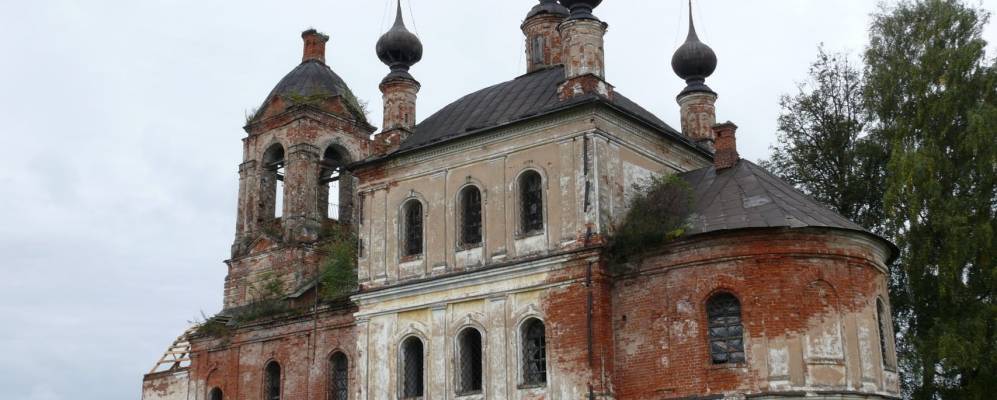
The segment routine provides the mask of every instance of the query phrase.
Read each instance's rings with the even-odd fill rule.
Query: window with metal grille
[[[424,392],[424,361],[423,344],[421,340],[411,336],[402,343],[402,364],[403,368],[402,373],[402,397],[406,399],[422,397]]]
[[[348,360],[345,354],[337,351],[330,359],[330,368],[328,396],[328,400],[348,400],[349,396],[349,386],[348,388],[349,377]]]
[[[482,352],[482,338],[480,333],[477,329],[469,328],[461,332],[457,339],[459,344],[458,351],[459,358],[458,363],[459,369],[458,386],[457,395],[465,395],[479,393],[482,391],[482,375],[483,369],[482,365],[483,361]]]
[[[535,171],[526,171],[520,178],[519,186],[520,190],[521,224],[522,230],[525,235],[531,235],[543,232],[544,227],[543,198],[542,177]]]
[[[209,396],[210,400],[223,400],[223,394],[221,389],[216,387],[212,389]]]
[[[404,231],[404,256],[410,256],[419,255],[423,253],[423,218],[422,203],[417,200],[409,200],[404,207],[404,221],[403,225]]]
[[[745,362],[745,356],[743,340],[743,329],[741,317],[741,307],[737,298],[728,293],[723,293],[713,296],[707,303],[707,312],[709,327],[709,342],[711,356],[713,364],[741,363]]]
[[[886,317],[886,308],[882,299],[877,298],[877,318],[879,330],[879,334],[881,354],[884,365],[889,368],[895,368],[896,366],[888,347],[888,339],[892,330],[889,321]]]
[[[522,344],[523,358],[522,362],[523,372],[523,384],[529,386],[538,386],[545,385],[547,380],[546,369],[546,353],[545,328],[544,323],[536,319],[532,319],[524,323],[522,330]]]
[[[281,396],[281,367],[276,361],[268,363],[265,369],[264,394],[265,392],[265,400],[280,400]]]
[[[477,187],[469,186],[463,189],[460,196],[461,212],[460,222],[461,226],[460,245],[464,248],[471,248],[480,246],[482,239],[482,209],[481,192]]]

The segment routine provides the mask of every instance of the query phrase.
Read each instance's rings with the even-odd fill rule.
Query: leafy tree
[[[864,132],[867,124],[863,93],[864,87],[861,71],[845,54],[829,54],[820,46],[817,60],[811,64],[808,80],[800,84],[798,93],[792,96],[784,95],[780,100],[781,111],[778,121],[778,133],[779,145],[774,147],[771,160],[762,162],[763,166],[832,209],[871,230],[879,231],[883,221],[882,202],[882,183],[886,157],[886,147]]]
[[[884,206],[888,231],[902,249],[898,268],[894,271],[892,297],[899,335],[905,394],[913,399],[986,399],[997,393],[997,307],[994,303],[997,274],[994,263],[997,160],[997,65],[986,57],[982,32],[990,14],[955,0],[916,0],[883,7],[873,18],[870,43],[866,51],[866,104],[872,119],[871,131],[891,148],[886,173]]]

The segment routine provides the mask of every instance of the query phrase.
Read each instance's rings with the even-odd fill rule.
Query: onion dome
[[[690,1],[689,32],[685,43],[676,50],[671,61],[674,72],[689,85],[683,90],[682,94],[693,92],[713,92],[705,83],[705,79],[713,74],[717,66],[717,56],[713,50],[699,39],[693,21]]]
[[[376,45],[376,52],[380,60],[391,68],[392,72],[385,79],[396,77],[413,79],[408,72],[409,68],[421,60],[423,53],[423,45],[416,35],[407,30],[404,24],[401,7],[399,0],[397,10],[396,19],[392,28],[379,39]]]
[[[526,17],[526,20],[542,14],[548,14],[563,17],[567,17],[569,14],[569,10],[565,7],[559,4],[557,0],[540,0],[539,4],[532,8]]]
[[[601,0],[560,0],[560,4],[569,9],[570,11],[570,15],[569,19],[590,19],[599,20],[592,13],[594,9],[603,1]]]

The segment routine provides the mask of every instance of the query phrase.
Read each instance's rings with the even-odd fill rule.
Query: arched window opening
[[[459,369],[457,395],[463,395],[476,394],[482,391],[483,360],[482,353],[482,337],[479,331],[473,328],[469,328],[462,331],[458,337],[458,363]]]
[[[423,208],[421,202],[413,199],[408,201],[403,208],[403,241],[404,256],[416,256],[423,254],[423,234],[424,230],[423,219]]]
[[[403,368],[402,375],[402,397],[406,399],[419,398],[423,396],[424,392],[424,359],[423,344],[421,340],[415,337],[410,337],[403,342],[401,358]]]
[[[347,222],[352,211],[353,195],[353,179],[351,174],[344,168],[348,163],[343,151],[337,150],[335,146],[330,146],[325,151],[320,165],[319,210],[327,218]]]
[[[545,385],[547,381],[545,328],[544,323],[536,319],[532,319],[523,324],[522,331],[522,351],[523,385],[538,386]]]
[[[216,387],[211,390],[209,397],[210,400],[223,400],[223,393],[221,389]]]
[[[519,182],[520,198],[521,227],[523,234],[528,236],[543,233],[544,227],[543,192],[542,176],[535,171],[527,171],[521,175]]]
[[[877,298],[876,304],[877,306],[877,317],[881,354],[884,365],[889,368],[895,368],[896,366],[891,353],[889,350],[888,341],[892,331],[892,328],[886,314],[886,308],[882,299]]]
[[[532,60],[531,60],[534,65],[539,65],[544,64],[545,56],[544,52],[545,44],[545,38],[541,35],[537,35],[532,39],[531,43],[533,48],[531,54],[532,52]]]
[[[330,369],[328,397],[329,400],[349,400],[349,373],[348,360],[345,354],[341,352],[336,352],[330,359]]]
[[[479,247],[482,242],[482,202],[480,190],[474,186],[469,186],[461,191],[460,197],[460,246],[465,249]]]
[[[723,293],[712,296],[707,303],[707,310],[710,352],[713,364],[741,363],[745,362],[745,356],[743,338],[743,329],[741,317],[741,307],[737,298],[729,293]]]
[[[286,162],[284,149],[278,144],[274,144],[264,152],[263,163],[263,173],[261,177],[261,201],[266,209],[264,215],[269,215],[275,218],[279,218],[283,215],[284,203],[284,186],[285,168]]]
[[[265,400],[280,400],[281,396],[281,366],[275,361],[268,363],[265,369],[265,377],[264,388]]]

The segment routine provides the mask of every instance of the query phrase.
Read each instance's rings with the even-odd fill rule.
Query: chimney
[[[324,64],[326,60],[325,57],[326,47],[329,37],[321,33],[314,29],[308,29],[301,34],[304,41],[304,47],[302,63],[312,60],[316,60]]]
[[[561,36],[562,48],[562,57],[565,67],[566,81],[559,87],[559,95],[562,100],[581,95],[595,94],[611,98],[613,88],[605,80],[604,38],[608,25],[592,14],[593,9],[600,4],[602,0],[560,0],[561,4],[570,10],[570,17],[560,24],[558,28]]]
[[[734,167],[740,159],[737,149],[736,140],[736,131],[738,127],[733,123],[729,121],[724,123],[713,126],[712,130],[716,138],[714,160],[715,170],[720,170]]]
[[[561,37],[557,28],[569,15],[568,9],[558,4],[557,0],[540,0],[540,3],[532,8],[521,26],[526,39],[527,73],[530,73],[557,65],[562,64],[562,48]]]

